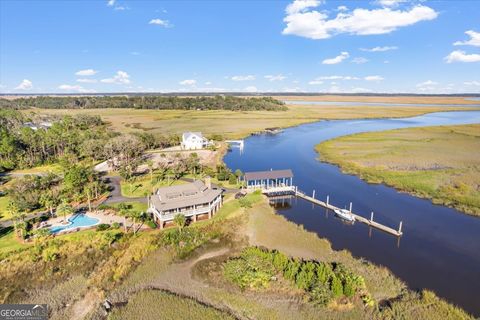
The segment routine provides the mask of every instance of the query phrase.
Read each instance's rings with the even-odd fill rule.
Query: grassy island
[[[385,183],[398,189],[418,196],[431,199],[435,203],[446,205],[473,215],[480,216],[480,125],[443,126],[401,129],[378,132],[357,134],[338,138],[320,143],[316,148],[320,155],[320,159],[337,165],[345,172],[355,174],[370,183]]]

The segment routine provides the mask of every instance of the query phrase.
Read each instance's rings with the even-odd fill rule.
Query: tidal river
[[[322,141],[345,135],[362,132],[424,126],[480,123],[480,111],[458,111],[433,113],[411,118],[391,119],[321,121],[289,128],[276,135],[260,135],[247,138],[242,154],[235,148],[225,156],[224,160],[231,170],[254,171],[291,168],[294,174],[294,183],[301,190],[309,194],[316,190],[315,198],[324,199],[330,195],[330,203],[342,208],[353,202],[353,211],[368,217],[373,210],[375,220],[396,229],[402,220],[404,236],[399,239],[377,230],[371,230],[365,225],[357,223],[352,226],[344,224],[330,212],[301,199],[293,199],[289,205],[277,207],[277,212],[291,221],[303,225],[305,229],[315,232],[321,237],[328,238],[335,250],[347,249],[354,255],[387,267],[413,289],[427,288],[435,291],[438,295],[476,315],[480,315],[480,218],[472,217],[447,207],[432,204],[429,200],[417,198],[383,185],[368,184],[354,176],[343,174],[336,166],[318,161],[314,146]]]

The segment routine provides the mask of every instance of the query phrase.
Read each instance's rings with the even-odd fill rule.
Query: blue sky
[[[0,93],[52,93],[150,91],[160,92],[213,91],[384,92],[441,93],[480,92],[480,1],[415,1],[393,0],[349,1],[310,0],[282,1],[135,1],[110,0],[70,1],[42,1],[0,0]]]

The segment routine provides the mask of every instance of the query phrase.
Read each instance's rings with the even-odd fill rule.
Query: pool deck
[[[124,217],[119,216],[114,214],[106,214],[104,210],[94,211],[84,213],[90,217],[99,219],[98,223],[92,226],[80,227],[81,230],[89,229],[90,228],[95,228],[99,224],[105,223],[110,224],[117,222],[123,224],[124,222]],[[60,226],[64,226],[63,222],[64,220],[63,215],[58,217],[54,218],[48,220],[49,228],[54,227]],[[127,228],[131,228],[134,222],[127,218]],[[76,227],[72,228],[73,229],[68,229],[64,232],[60,232],[57,234],[67,233],[71,232],[77,229]],[[149,228],[145,225],[140,226],[140,230],[147,228]],[[76,213],[67,217],[67,220],[76,214]],[[137,226],[138,228],[138,223]]]

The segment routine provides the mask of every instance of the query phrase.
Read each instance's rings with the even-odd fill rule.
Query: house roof
[[[201,180],[197,180],[191,183],[181,185],[166,187],[158,189],[157,194],[151,197],[152,203],[158,211],[163,211],[207,203],[212,201],[217,197],[222,194],[223,191],[219,189],[209,189]]]
[[[283,170],[276,170],[264,171],[250,172],[246,172],[244,175],[245,180],[257,180],[270,179],[285,178],[289,178],[293,177],[293,173],[290,169],[287,169]]]
[[[189,137],[196,136],[201,139],[205,139],[202,134],[201,132],[184,132],[182,136],[182,139],[185,141],[189,139],[191,138]]]

